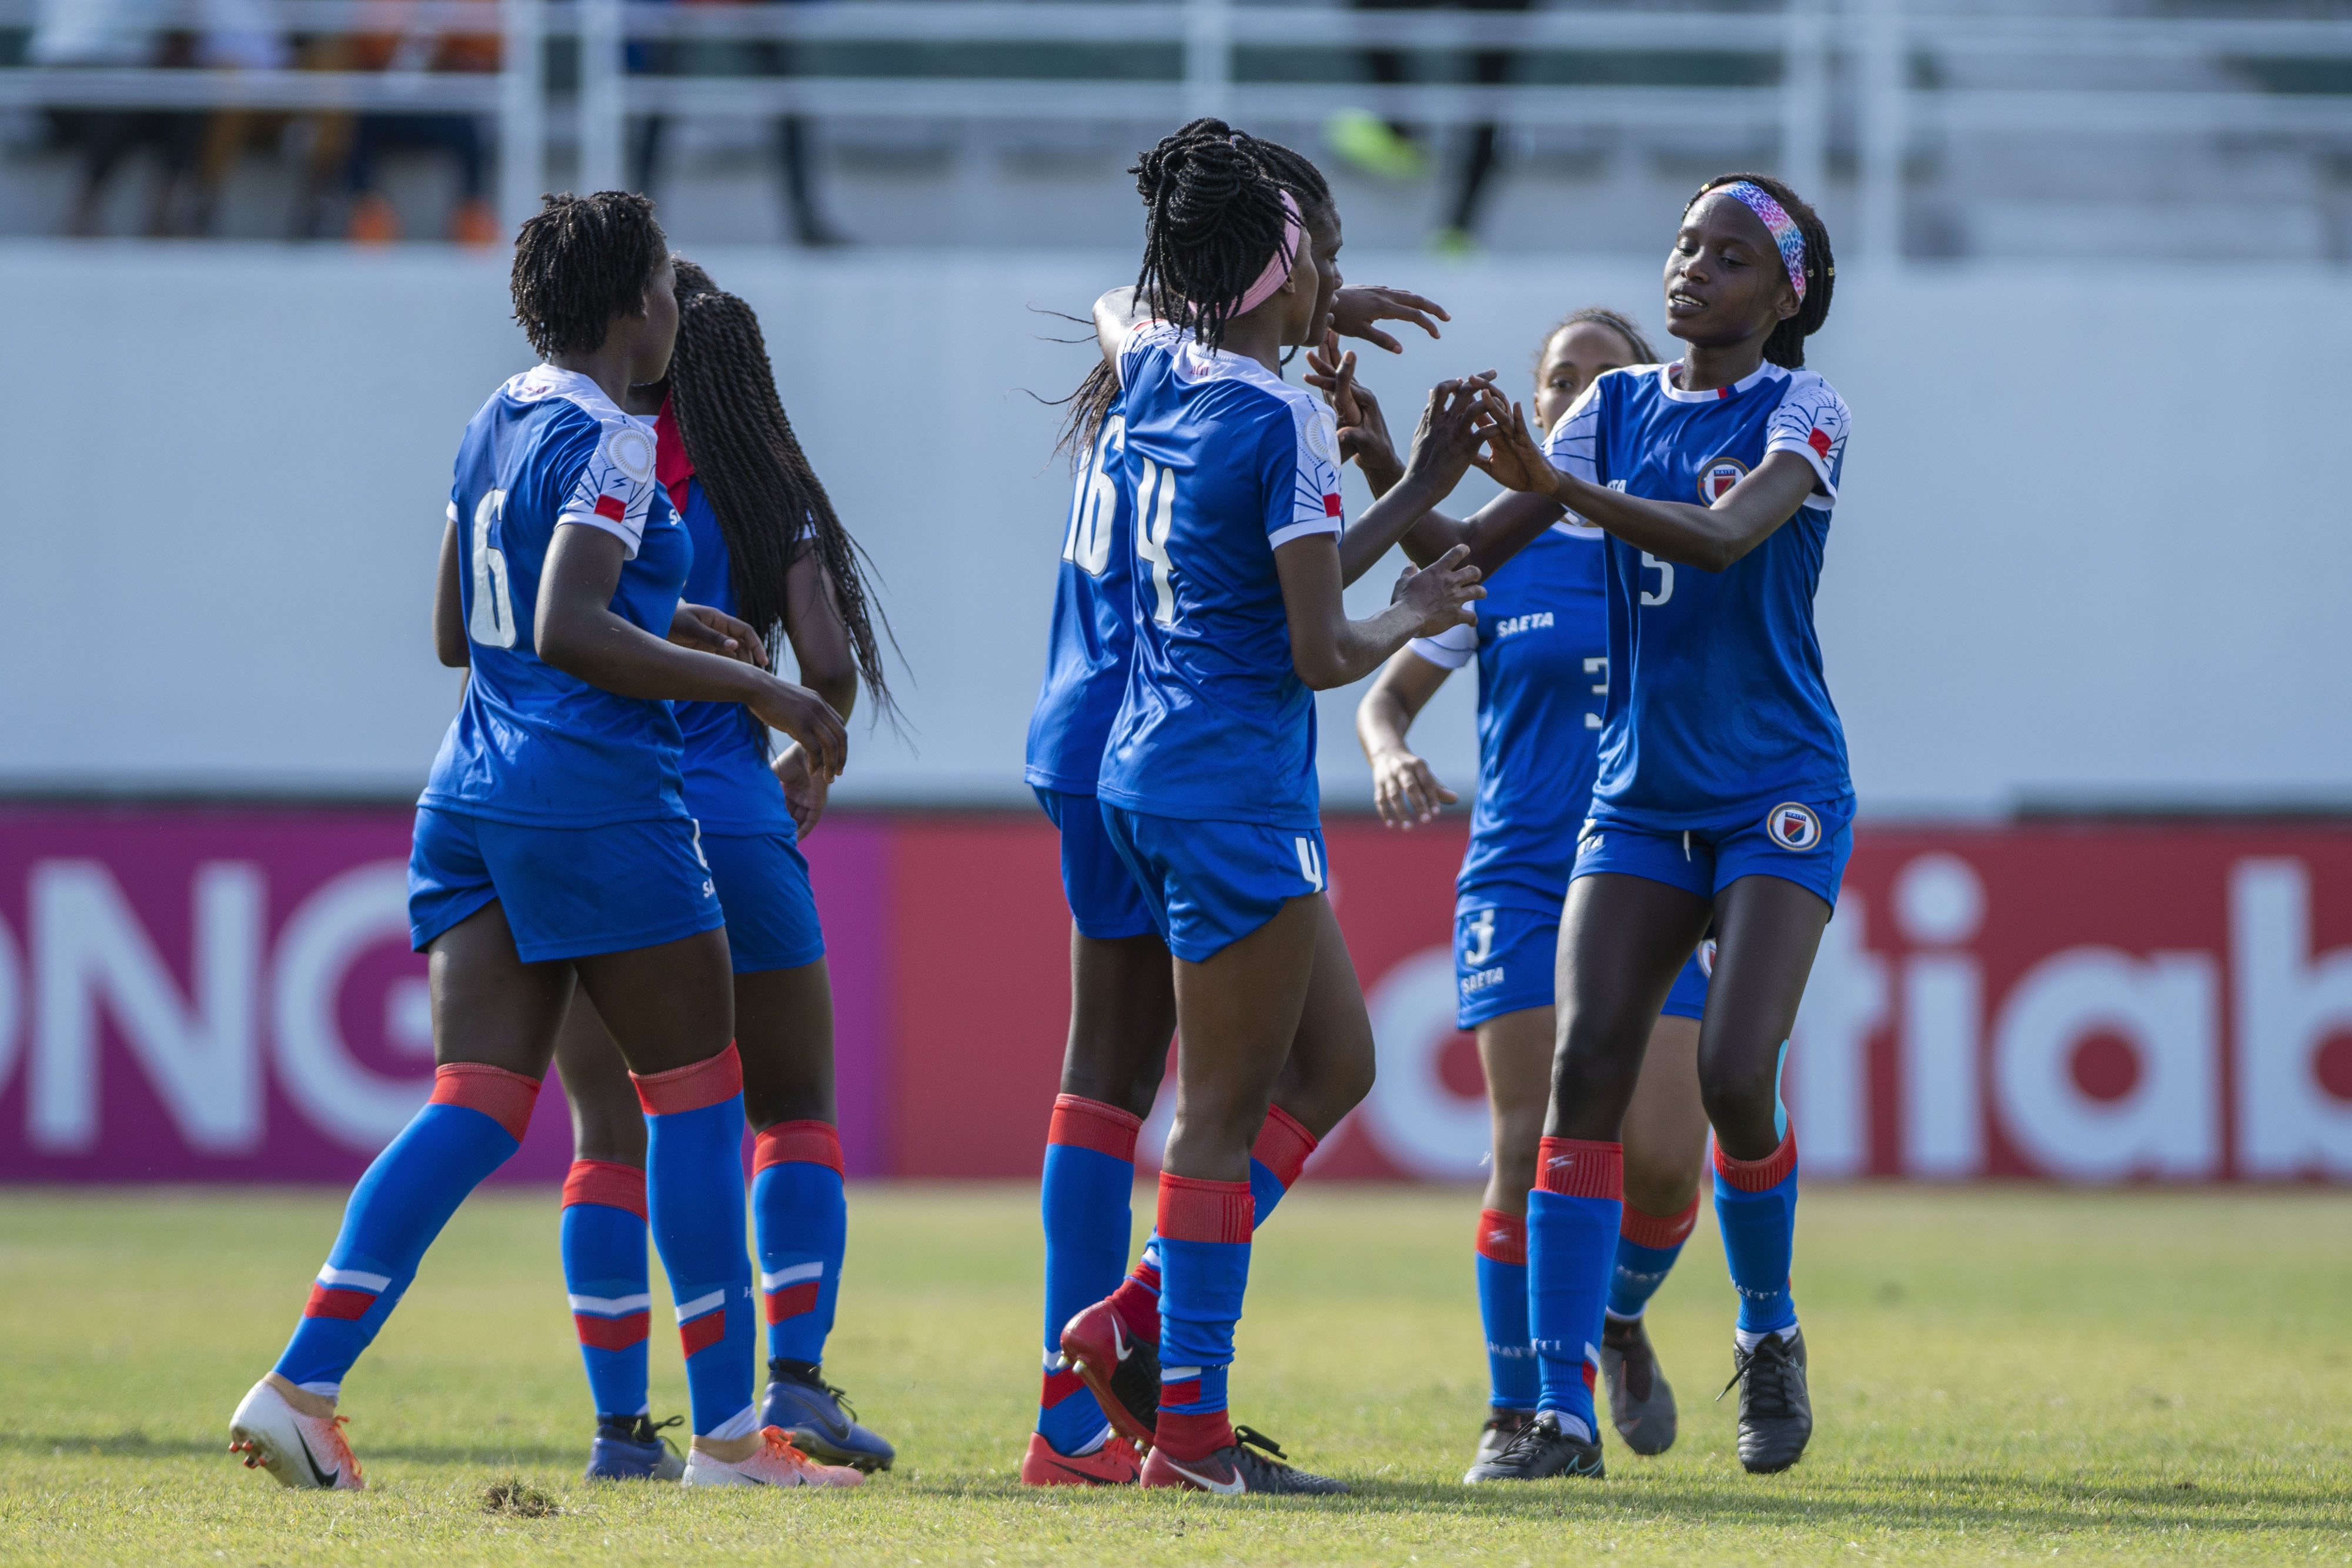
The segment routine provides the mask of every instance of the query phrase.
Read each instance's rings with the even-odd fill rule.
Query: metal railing
[[[551,119],[576,116],[579,184],[593,189],[622,184],[625,120],[644,113],[1161,123],[1200,114],[1296,123],[1350,107],[1428,125],[1496,121],[1526,127],[1742,131],[1776,139],[1780,171],[1801,190],[1823,184],[1839,57],[1847,58],[1858,134],[1862,255],[1889,265],[1901,257],[1907,153],[1921,137],[2022,131],[2059,135],[2193,131],[2352,138],[2352,92],[2088,86],[2089,70],[2053,89],[1919,85],[1915,61],[2064,60],[2178,68],[2254,60],[2352,62],[2352,22],[1980,16],[1895,0],[1788,0],[1777,10],[1427,12],[1237,4],[1233,0],[838,0],[838,4],[707,5],[595,0],[276,0],[260,13],[284,33],[498,36],[499,72],[165,69],[28,66],[0,69],[0,107],[139,107],[486,114],[499,120],[500,210],[510,224],[534,211],[544,180]],[[943,74],[660,75],[629,69],[630,41],[719,39],[782,44],[1118,46],[1175,54],[1174,73],[1145,79]],[[1656,57],[1757,56],[1770,85],[1403,85],[1245,79],[1235,69],[1243,50],[1611,51]],[[579,88],[569,102],[551,102],[544,67],[551,38],[577,39]],[[202,0],[173,0],[155,14],[156,26],[203,27]],[[37,0],[0,0],[0,27],[30,26]]]

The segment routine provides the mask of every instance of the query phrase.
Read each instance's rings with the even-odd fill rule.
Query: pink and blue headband
[[[1798,301],[1801,304],[1806,291],[1804,240],[1800,226],[1770,193],[1750,181],[1735,181],[1714,189],[1730,195],[1752,210],[1763,223],[1777,246]]]
[[[1286,216],[1282,241],[1265,268],[1245,292],[1233,314],[1237,317],[1246,313],[1271,298],[1287,279],[1297,257],[1302,230],[1302,221],[1299,206],[1289,190],[1280,192]]]

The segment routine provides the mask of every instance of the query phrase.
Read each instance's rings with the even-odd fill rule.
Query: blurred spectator
[[[398,214],[381,188],[382,159],[387,152],[436,152],[446,154],[454,165],[459,191],[444,231],[450,239],[471,245],[496,244],[501,232],[488,197],[486,141],[478,117],[468,114],[368,114],[339,117],[322,128],[313,168],[325,167],[336,151],[343,150],[342,183],[350,203],[345,226],[348,238],[365,244],[387,244],[402,236]],[[324,68],[383,71],[389,74],[436,71],[494,73],[499,68],[500,41],[495,0],[475,0],[484,7],[483,31],[446,33],[420,25],[395,34],[358,35],[329,44],[314,63]]]
[[[785,39],[665,38],[634,41],[628,47],[628,69],[645,74],[789,78],[796,72],[798,47]],[[850,243],[824,216],[817,196],[815,123],[807,116],[789,114],[776,118],[772,128],[773,152],[782,178],[785,211],[794,242],[803,246],[826,247]],[[641,120],[630,152],[633,189],[649,194],[667,132],[667,115],[646,115]],[[672,0],[683,4],[733,4],[743,0]],[[806,3],[803,0],[778,0],[784,4]]]
[[[208,234],[222,193],[240,155],[256,141],[279,142],[291,118],[283,112],[226,108],[205,116],[193,190],[193,204],[185,217],[184,233]],[[204,25],[194,42],[194,63],[201,68],[278,71],[290,64],[291,51],[284,36],[273,28],[262,0],[204,0],[200,14]]]
[[[107,110],[54,110],[49,117],[57,142],[81,154],[81,174],[65,230],[79,236],[100,233],[106,190],[125,159],[142,150],[153,152],[159,166],[142,231],[152,237],[173,233],[175,204],[194,166],[203,120],[198,114],[173,111]],[[56,68],[138,68],[188,63],[187,39],[169,37],[162,26],[163,7],[153,0],[42,0],[26,54],[33,65]]]
[[[1327,129],[1327,139],[1345,159],[1371,173],[1392,180],[1415,181],[1426,172],[1430,160],[1412,127],[1359,110],[1335,114]],[[1474,246],[1480,203],[1497,161],[1499,129],[1493,121],[1473,125],[1445,220],[1432,240],[1443,251],[1466,251]],[[1356,8],[1366,10],[1419,9],[1454,6],[1479,12],[1525,12],[1532,0],[1349,0]],[[1366,63],[1374,82],[1400,86],[1411,79],[1402,50],[1381,48],[1366,51]],[[1511,56],[1508,50],[1488,49],[1472,55],[1473,79],[1481,86],[1500,85],[1508,79]]]

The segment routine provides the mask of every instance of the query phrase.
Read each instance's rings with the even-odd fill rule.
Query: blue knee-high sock
[[[1798,1156],[1793,1133],[1784,1128],[1781,1142],[1771,1155],[1759,1161],[1738,1161],[1717,1147],[1715,1161],[1715,1203],[1731,1278],[1740,1298],[1737,1330],[1743,1346],[1750,1346],[1766,1333],[1791,1328],[1797,1322],[1790,1281],[1798,1178]]]
[[[647,1173],[650,1228],[671,1286],[684,1353],[694,1435],[727,1438],[751,1436],[756,1427],[752,1375],[755,1331],[740,1149],[744,1125],[740,1059],[733,1044],[702,1062],[648,1077],[632,1074],[648,1125]]]
[[[1480,1214],[1475,1247],[1477,1287],[1490,1373],[1490,1405],[1496,1408],[1532,1413],[1538,1406],[1539,1374],[1529,1327],[1529,1299],[1526,1221],[1519,1216],[1486,1208]]]
[[[611,1422],[647,1413],[647,1347],[650,1301],[645,1172],[632,1166],[607,1161],[574,1160],[564,1183],[561,1245],[566,1287],[595,1409],[601,1420]]]
[[[1160,1179],[1157,1226],[1161,1260],[1160,1327],[1161,1389],[1154,1445],[1177,1460],[1198,1459],[1234,1442],[1225,1402],[1234,1337],[1246,1289],[1254,1207],[1248,1185],[1185,1178],[1163,1172]]]
[[[1698,1204],[1696,1193],[1687,1207],[1675,1217],[1653,1216],[1626,1203],[1623,1207],[1606,1309],[1611,1318],[1629,1319],[1640,1316],[1674,1266],[1695,1223]]]
[[[1591,1440],[1598,1435],[1593,1405],[1606,1295],[1621,1220],[1622,1154],[1621,1144],[1545,1137],[1539,1145],[1538,1186],[1531,1194],[1527,1219],[1532,1340],[1540,1363],[1539,1410],[1556,1413],[1564,1430]]]
[[[810,1120],[779,1124],[760,1134],[756,1141],[751,1205],[770,1356],[820,1366],[834,1322],[845,1243],[846,1218],[843,1158],[837,1132],[830,1123]]]
[[[540,1086],[539,1081],[482,1064],[448,1064],[436,1069],[431,1101],[373,1163],[352,1192],[336,1241],[310,1291],[301,1320],[273,1370],[311,1393],[334,1397],[344,1375],[368,1346],[412,1281],[424,1254],[468,1193],[518,1149]]]
[[[1096,1399],[1060,1355],[1060,1332],[1074,1315],[1111,1295],[1120,1285],[1132,1224],[1133,1155],[1141,1120],[1122,1109],[1079,1096],[1061,1093],[1054,1104],[1041,1185],[1041,1207],[1045,1243],[1044,1366],[1036,1429],[1056,1451],[1067,1455],[1091,1451],[1108,1435],[1109,1425]]]

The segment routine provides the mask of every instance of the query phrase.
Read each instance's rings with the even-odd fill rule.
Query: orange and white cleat
[[[365,1490],[362,1469],[341,1429],[347,1416],[311,1416],[296,1410],[267,1379],[253,1385],[232,1416],[230,1452],[242,1455],[247,1467],[264,1469],[283,1486],[301,1490]]]
[[[688,1487],[773,1486],[855,1487],[863,1484],[864,1475],[850,1467],[820,1464],[801,1451],[781,1427],[771,1426],[762,1429],[763,1448],[740,1461],[724,1461],[699,1448],[690,1451],[680,1484]]]
[[[1033,1432],[1020,1471],[1021,1483],[1029,1486],[1078,1485],[1083,1486],[1130,1485],[1136,1483],[1143,1465],[1132,1443],[1113,1432],[1097,1448],[1083,1455],[1066,1455],[1054,1448],[1042,1433]]]

